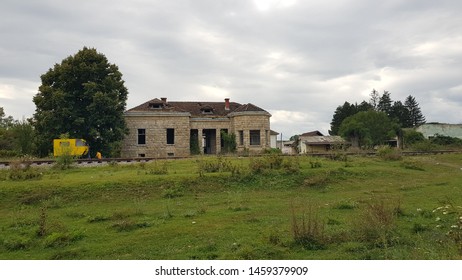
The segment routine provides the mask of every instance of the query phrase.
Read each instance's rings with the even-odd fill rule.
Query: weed
[[[184,194],[184,188],[180,186],[172,186],[163,190],[162,195],[163,198],[167,198],[169,199],[177,197],[182,197]]]
[[[344,200],[339,202],[333,206],[334,209],[343,210],[352,210],[357,208],[358,207],[358,203],[355,201],[348,200]]]
[[[9,251],[14,251],[27,249],[32,243],[32,240],[26,237],[22,237],[20,236],[18,237],[14,237],[10,239],[5,239],[3,242],[4,247]]]
[[[310,163],[309,161],[311,168],[315,169],[313,168],[321,168],[322,166],[322,165],[319,160],[315,160],[315,161],[310,160]]]
[[[63,154],[59,156],[56,157],[55,160],[54,168],[61,170],[63,170],[70,169],[75,162],[75,160],[73,156],[69,153],[63,152]]]
[[[325,233],[324,222],[319,218],[318,214],[313,212],[312,208],[309,209],[308,213],[302,212],[301,217],[296,213],[294,208],[292,208],[292,225],[291,230],[293,238],[295,244],[300,245],[306,249],[311,250],[316,250],[325,249],[328,243],[328,238]]]
[[[40,209],[39,220],[38,219],[39,228],[37,234],[41,237],[45,236],[47,232],[47,208],[44,206],[43,205]]]
[[[397,213],[396,209],[401,207],[394,207],[390,204],[387,204],[383,199],[378,201],[374,201],[367,203],[354,223],[354,230],[356,233],[359,240],[373,244],[373,245],[385,248],[392,243],[394,231],[396,226],[396,221]]]
[[[430,228],[426,225],[424,225],[420,223],[415,222],[417,223],[414,223],[413,227],[412,228],[412,232],[415,233],[420,233],[426,231],[430,230],[428,229]]]
[[[405,159],[401,164],[402,167],[406,169],[413,170],[421,171],[425,171],[424,167],[423,169],[423,164],[417,161],[409,159]]]
[[[72,232],[54,232],[46,236],[44,240],[44,246],[47,247],[64,247],[69,245],[84,238],[85,234],[81,231],[74,231]]]
[[[164,175],[168,174],[168,165],[166,161],[165,160],[162,164],[158,164],[158,163],[159,162],[155,161],[152,168],[149,169],[146,173],[146,174],[157,175]]]
[[[391,147],[389,146],[382,146],[378,148],[377,152],[377,156],[385,160],[389,160],[394,161],[400,160],[402,156],[399,150]]]
[[[95,223],[107,221],[111,219],[111,217],[103,215],[96,215],[98,216],[93,216],[88,218],[87,221],[87,222],[91,223]]]
[[[145,222],[139,222],[137,223],[129,219],[124,219],[113,223],[112,228],[119,232],[128,231],[132,231],[136,229],[145,228],[152,226],[149,223]]]
[[[22,181],[27,180],[40,179],[43,177],[43,173],[36,168],[32,168],[31,166],[31,162],[23,160],[19,160],[21,161],[15,161],[11,163],[6,178],[15,181]]]

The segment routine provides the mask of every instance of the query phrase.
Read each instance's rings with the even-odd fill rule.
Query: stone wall
[[[151,157],[190,156],[190,151],[189,143],[190,131],[189,116],[184,114],[160,115],[149,114],[143,115],[132,115],[126,114],[126,121],[129,133],[124,140],[122,150],[122,157],[140,157],[144,155],[146,157]],[[138,144],[138,129],[145,129],[146,133],[146,144]],[[174,129],[174,144],[167,144],[167,128]]]
[[[245,150],[248,150],[252,152],[260,152],[264,149],[270,148],[270,118],[269,114],[257,113],[252,114],[251,112],[244,114],[237,114],[232,116],[231,128],[231,132],[234,132],[236,134],[237,140],[236,138],[238,152],[241,152]],[[250,140],[250,130],[260,130],[260,145],[251,145]],[[243,131],[244,135],[244,140],[243,145],[239,145],[239,131]]]
[[[198,143],[200,143],[201,153],[207,152],[218,155],[221,151],[221,139],[220,130],[225,129],[236,135],[236,143],[239,143],[239,131],[243,131],[244,135],[244,144],[236,146],[239,151],[261,152],[263,149],[270,148],[270,115],[265,112],[245,112],[236,114],[232,113],[229,118],[225,117],[217,118],[193,118],[187,113],[150,113],[130,112],[125,114],[126,123],[130,133],[124,138],[121,157],[167,157],[172,156],[181,157],[190,155],[190,137],[192,129],[197,130]],[[260,145],[250,145],[250,130],[258,130],[260,133]],[[138,144],[138,129],[145,129],[146,144]],[[174,129],[174,144],[167,144],[167,131],[168,127]],[[202,136],[209,133],[208,140]],[[209,144],[202,147],[205,141]],[[206,146],[210,149],[203,148]]]

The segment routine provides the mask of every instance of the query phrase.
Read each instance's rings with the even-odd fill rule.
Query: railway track
[[[111,163],[124,163],[128,164],[133,163],[148,162],[158,160],[172,159],[170,160],[189,158],[187,157],[138,157],[136,158],[104,158],[100,160],[96,159],[76,159],[75,162],[78,166],[94,166],[103,165]],[[38,159],[34,160],[20,160],[4,161],[0,161],[0,169],[4,168],[8,168],[14,164],[19,164],[33,166],[37,167],[40,166],[50,166],[54,164],[56,160],[50,159]],[[401,151],[401,154],[405,156],[431,155],[442,154],[447,154],[462,153],[462,150],[436,150],[434,151]],[[375,152],[346,152],[341,155],[354,156],[375,156],[378,154]],[[302,156],[329,157],[327,158],[334,156],[334,153],[309,153]]]

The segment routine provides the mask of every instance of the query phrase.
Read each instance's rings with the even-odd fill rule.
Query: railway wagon
[[[69,155],[77,157],[81,157],[87,155],[89,151],[89,147],[87,143],[84,139],[54,139],[53,142],[53,153],[55,157],[63,155]]]

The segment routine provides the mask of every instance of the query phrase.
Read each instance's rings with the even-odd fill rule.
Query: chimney
[[[229,100],[231,100],[229,98],[225,98],[225,110],[230,110],[230,104]]]
[[[161,97],[161,99],[163,103],[167,103],[167,98],[165,97]]]

